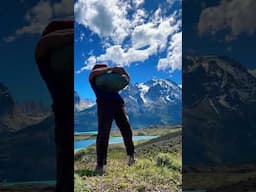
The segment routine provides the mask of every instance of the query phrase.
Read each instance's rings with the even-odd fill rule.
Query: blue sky
[[[17,0],[15,1],[2,1],[0,10],[1,14],[0,47],[1,54],[0,55],[1,64],[0,71],[0,83],[2,83],[9,88],[10,91],[16,102],[21,102],[32,101],[41,102],[50,107],[52,101],[47,88],[44,82],[41,78],[39,71],[35,62],[35,47],[41,35],[42,31],[49,22],[54,19],[73,16],[73,2],[69,0],[50,0],[44,1],[32,0],[28,1],[22,0]]]
[[[185,0],[183,3],[183,27],[184,25],[183,34],[183,55],[216,55],[227,56],[237,61],[249,69],[255,69],[256,67],[255,61],[256,39],[256,27],[254,19],[256,17],[256,13],[254,8],[256,5],[256,0],[245,0],[247,1],[234,0],[230,1],[218,0],[201,1],[195,0]]]
[[[88,82],[89,68],[97,58],[105,59],[107,63],[123,64],[132,77],[132,82],[142,82],[154,78],[171,78],[179,84],[181,83],[181,64],[179,60],[181,53],[181,44],[178,37],[181,30],[181,25],[175,25],[179,20],[181,24],[181,0],[135,0],[123,1],[130,3],[125,4],[120,0],[110,0],[102,2],[104,0],[97,0],[98,4],[93,0],[75,0],[76,25],[75,76],[75,88],[82,97],[94,97]],[[47,88],[41,78],[34,60],[34,49],[43,29],[52,19],[65,17],[74,15],[72,0],[53,0],[43,1],[33,0],[29,1],[18,0],[16,1],[2,1],[1,11],[0,52],[1,65],[0,76],[0,82],[6,85],[15,99],[19,102],[31,100],[44,102],[50,105],[51,101]],[[251,69],[256,68],[255,61],[256,29],[253,19],[256,15],[254,10],[247,7],[256,4],[254,0],[241,1],[235,0],[228,2],[211,0],[207,1],[187,0],[182,2],[183,6],[182,14],[184,19],[182,23],[185,27],[183,31],[183,55],[202,55],[209,54],[226,55],[236,60]],[[234,13],[228,21],[225,15],[228,12],[222,11],[223,15],[217,15],[219,23],[208,21],[211,11],[219,11],[226,7],[233,10],[228,13]],[[166,26],[164,21],[172,21],[169,28],[177,30],[162,33],[158,25]],[[104,20],[94,16],[100,8],[106,14]],[[143,41],[132,44],[132,37],[138,40],[138,31]],[[132,51],[137,50],[143,50],[142,53],[135,52],[136,57],[131,58]],[[91,7],[87,15],[83,14],[87,6]],[[117,55],[112,54],[115,47]],[[163,61],[161,65],[158,65],[159,59]],[[10,8],[12,8],[12,17],[10,17]],[[167,42],[165,38],[164,33],[168,35]],[[158,52],[159,45],[164,46]],[[111,54],[114,62],[108,58]],[[122,7],[117,11],[117,4]],[[103,10],[111,10],[109,14]],[[148,45],[142,46],[145,41]],[[164,60],[169,55],[170,59]],[[206,17],[200,17],[204,13]],[[214,34],[210,30],[214,28]],[[201,27],[199,35],[199,24]],[[150,45],[152,49],[147,49]],[[77,75],[77,71],[82,72]],[[108,49],[108,55],[105,54]]]
[[[140,82],[144,82],[153,78],[173,79],[177,84],[181,84],[181,26],[181,0],[132,0],[128,1],[114,0],[93,0],[89,1],[83,0],[77,0],[75,3],[75,68],[75,89],[81,97],[94,99],[95,97],[90,87],[88,80],[88,76],[93,65],[97,63],[106,63],[110,66],[122,66],[127,70],[131,77],[131,83]]]

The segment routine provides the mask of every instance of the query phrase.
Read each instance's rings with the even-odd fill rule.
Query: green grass
[[[193,170],[187,170],[183,175],[183,179],[184,183],[183,184],[184,188],[191,189],[189,188],[211,189],[216,189],[219,187],[230,186],[238,184],[242,182],[247,182],[247,181],[252,178],[255,182],[256,168],[256,163],[251,163],[253,164],[243,164],[236,166],[235,165],[230,167],[222,165],[223,166],[210,167],[212,166],[204,167],[193,167]]]
[[[180,191],[181,179],[181,131],[173,133],[173,129],[169,131],[171,132],[162,137],[145,142],[138,142],[136,145],[136,157],[137,161],[134,165],[130,166],[127,165],[127,158],[123,144],[114,144],[109,146],[108,157],[108,162],[106,170],[103,176],[95,175],[94,169],[96,157],[95,150],[95,146],[92,146],[75,154],[75,192],[90,191],[109,191],[113,192],[118,191],[136,192],[153,191],[161,191],[165,192]]]

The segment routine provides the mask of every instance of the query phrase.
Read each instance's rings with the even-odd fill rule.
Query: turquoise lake
[[[94,144],[96,143],[96,139],[87,139],[85,140],[75,141],[74,148],[75,152],[76,151],[89,147],[89,146]],[[148,140],[153,139],[159,137],[157,136],[133,136],[133,141]],[[123,143],[123,138],[121,137],[111,137],[109,140],[109,144]]]

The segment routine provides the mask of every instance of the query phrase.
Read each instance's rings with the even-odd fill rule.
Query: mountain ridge
[[[47,118],[51,113],[49,108],[44,106],[41,104],[33,101],[29,101],[21,103],[17,103],[14,98],[11,94],[7,86],[6,86],[1,83],[0,84],[0,133],[5,132],[14,132],[24,128],[27,126],[39,123],[41,121],[45,118]]]
[[[81,98],[77,92],[75,90],[74,92],[74,112],[79,112],[90,107],[94,105],[96,103],[91,99]]]
[[[128,113],[129,119],[131,123],[134,128],[139,128],[146,127],[152,125],[181,124],[181,88],[174,82],[170,80],[166,79],[154,79],[141,83],[130,84],[124,89],[120,93],[126,104],[126,109]],[[94,105],[89,108],[87,108],[79,112],[75,113],[75,127],[76,131],[90,131],[97,130],[97,122],[96,105]],[[163,113],[159,113],[160,110]]]
[[[251,151],[256,147],[252,140],[256,135],[256,123],[253,117],[256,112],[256,78],[252,76],[244,66],[237,62],[227,57],[219,56],[189,56],[183,58],[183,120],[183,135],[184,165],[203,164],[212,164],[239,163],[256,160],[256,155],[252,155]],[[238,158],[237,154],[241,154]]]

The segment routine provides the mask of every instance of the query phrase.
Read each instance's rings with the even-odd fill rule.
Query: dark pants
[[[57,173],[56,178],[57,176],[56,191],[57,192],[70,192],[74,191],[74,174],[73,170],[74,162],[74,147],[73,124],[73,116],[70,115],[70,109],[69,105],[65,104],[66,110],[61,107],[57,107],[53,105],[53,109],[55,116],[55,133],[56,151]]]
[[[98,120],[98,132],[96,145],[97,155],[97,164],[100,165],[104,165],[108,163],[106,161],[107,157],[107,153],[109,137],[112,123],[113,119],[114,120],[119,128],[123,138],[126,149],[127,155],[133,155],[134,153],[134,145],[132,139],[132,132],[130,124],[128,120],[124,105],[117,102],[98,102],[97,104]]]

